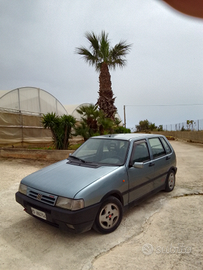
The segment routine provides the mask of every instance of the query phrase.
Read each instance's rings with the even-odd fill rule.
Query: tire
[[[170,192],[174,189],[175,183],[175,172],[172,170],[170,170],[167,177],[166,181],[165,190],[166,192]]]
[[[123,213],[123,208],[121,202],[116,198],[112,196],[110,196],[103,202],[97,214],[93,228],[95,230],[103,234],[107,234],[112,232],[115,231],[120,224],[122,219]]]

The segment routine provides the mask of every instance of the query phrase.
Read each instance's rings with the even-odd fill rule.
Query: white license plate
[[[32,214],[36,216],[45,220],[46,220],[46,213],[44,212],[31,207]]]

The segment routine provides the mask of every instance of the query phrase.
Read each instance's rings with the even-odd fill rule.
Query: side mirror
[[[144,163],[142,162],[134,162],[133,167],[135,168],[139,168],[140,169],[144,168]]]

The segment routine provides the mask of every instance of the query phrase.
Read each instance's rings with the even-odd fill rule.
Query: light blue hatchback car
[[[78,233],[86,231],[92,228],[101,233],[111,233],[118,227],[121,222],[124,210],[133,205],[137,204],[145,198],[161,190],[169,192],[173,190],[175,185],[175,176],[177,171],[176,164],[176,158],[174,150],[166,138],[162,135],[140,134],[135,134],[120,134],[99,136],[90,138],[67,159],[56,163],[34,173],[24,178],[19,185],[19,190],[16,194],[16,201],[22,205],[27,213],[61,228],[65,228]]]

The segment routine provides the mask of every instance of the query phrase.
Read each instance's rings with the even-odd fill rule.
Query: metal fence
[[[191,131],[198,131],[203,130],[203,119],[200,119],[196,120],[188,120],[185,122],[175,124],[171,124],[163,125],[163,130],[170,131],[182,131],[186,130]]]

